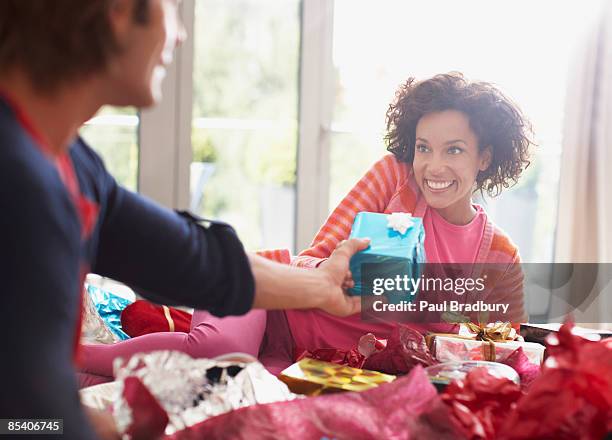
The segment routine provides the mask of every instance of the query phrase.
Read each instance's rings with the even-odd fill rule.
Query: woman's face
[[[463,113],[454,109],[425,114],[417,123],[414,161],[413,165],[416,181],[429,206],[437,210],[449,222],[459,224],[469,222],[471,210],[471,197],[478,172],[486,170],[490,164],[491,156],[490,147],[479,151],[477,137],[469,125],[469,118]]]
[[[178,13],[179,0],[149,0],[147,4],[146,19],[142,24],[134,19],[135,0],[115,0],[111,9],[110,16],[120,50],[110,61],[107,73],[109,84],[108,96],[112,97],[112,105],[129,105],[139,107],[148,107],[158,102],[162,97],[161,86],[168,67],[172,62],[174,49],[184,41],[186,34]]]

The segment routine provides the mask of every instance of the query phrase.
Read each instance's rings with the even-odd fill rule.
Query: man
[[[322,269],[307,271],[276,264],[253,255],[247,255],[231,227],[217,222],[203,228],[193,217],[168,210],[119,186],[107,172],[98,156],[78,136],[78,128],[104,105],[147,107],[160,100],[161,82],[176,46],[186,37],[177,15],[177,0],[1,0],[0,5],[0,213],[0,262],[3,339],[1,370],[0,418],[64,418],[64,438],[92,439],[94,435],[79,403],[72,363],[80,331],[80,300],[84,277],[90,271],[125,282],[150,299],[168,304],[183,304],[212,311],[215,315],[243,314],[251,308],[320,308],[336,315],[351,315],[360,309],[356,298],[348,298],[341,289],[351,254],[366,247],[368,242],[353,240],[340,245]]]

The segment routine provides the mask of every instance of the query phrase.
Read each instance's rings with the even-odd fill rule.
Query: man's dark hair
[[[111,0],[0,0],[0,73],[14,67],[22,68],[38,90],[45,91],[52,90],[59,85],[104,69],[110,56],[119,50],[113,34],[109,20],[109,10],[111,6]],[[137,23],[146,23],[148,16],[148,0],[135,0],[134,18]]]

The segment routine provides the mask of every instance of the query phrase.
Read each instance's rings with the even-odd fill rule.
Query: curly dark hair
[[[390,105],[386,115],[387,132],[385,139],[388,151],[394,154],[399,161],[412,164],[415,154],[416,126],[421,117],[429,113],[447,110],[456,110],[465,114],[469,119],[470,127],[477,136],[480,150],[490,145],[492,154],[491,163],[488,169],[479,173],[476,180],[476,191],[485,191],[491,196],[497,196],[502,190],[516,184],[521,174],[529,165],[529,147],[536,144],[530,139],[533,133],[531,125],[516,105],[493,85],[485,82],[467,81],[460,72],[451,72],[446,74],[440,74],[426,80],[418,81],[411,77],[397,90],[394,102]]]

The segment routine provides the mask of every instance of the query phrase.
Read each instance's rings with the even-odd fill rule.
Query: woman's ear
[[[491,146],[487,146],[480,152],[480,156],[479,169],[480,171],[484,171],[488,169],[492,161],[492,148]]]

